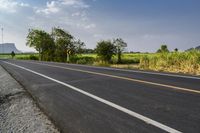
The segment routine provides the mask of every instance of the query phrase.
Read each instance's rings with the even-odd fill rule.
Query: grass
[[[0,54],[0,59],[7,59],[12,58],[10,54]]]
[[[16,54],[15,59],[24,60],[39,60],[39,54]]]
[[[37,54],[23,53],[19,53],[21,54],[16,54],[14,58],[14,59],[27,60],[28,60],[36,58],[35,60],[37,60],[38,57],[39,59],[39,55]],[[12,58],[11,54],[0,54],[0,59],[11,59]]]

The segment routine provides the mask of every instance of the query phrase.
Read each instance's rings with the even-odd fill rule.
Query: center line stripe
[[[4,61],[3,62],[5,63],[19,68],[27,71],[40,76],[55,82],[65,86],[71,89],[87,96],[100,102],[105,104],[118,110],[130,115],[130,116],[134,117],[154,126],[170,133],[183,133],[179,131],[163,124],[149,118],[135,112],[125,108],[121,106],[109,101],[92,94],[75,87],[63,82],[50,77],[34,71],[24,67],[14,64]]]
[[[90,71],[78,69],[66,67],[59,66],[46,64],[44,63],[29,62],[29,63],[41,65],[52,67],[64,69],[69,70],[81,72],[86,73],[98,75],[109,77],[114,78],[126,80],[136,82],[147,84],[151,84],[152,85],[165,87],[175,89],[173,90],[177,90],[187,92],[200,94],[200,91],[199,90],[195,90],[187,88],[179,87],[171,85],[169,85],[158,83],[148,81],[136,79],[125,77],[124,77],[113,75],[102,73]]]

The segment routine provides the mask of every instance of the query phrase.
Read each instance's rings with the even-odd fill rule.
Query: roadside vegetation
[[[122,62],[121,63],[117,63],[117,57],[115,54],[112,58],[110,63],[103,63],[96,54],[77,54],[76,56],[72,56],[69,63],[82,64],[92,65],[101,66],[107,66],[119,68],[134,69],[153,70],[158,71],[173,72],[180,73],[184,73],[200,75],[200,51],[196,50],[192,50],[192,51],[183,52],[179,52],[159,53],[122,53],[122,57],[121,58]],[[16,54],[14,59],[29,60],[39,60],[39,54]],[[11,58],[11,55],[7,54],[8,55],[0,55],[0,58],[4,57],[5,58]]]
[[[27,45],[36,49],[39,53],[16,54],[14,53],[10,54],[6,54],[0,55],[0,58],[12,58],[26,60],[37,60],[46,61],[65,62],[79,64],[84,64],[100,66],[106,66],[119,68],[134,69],[138,69],[160,71],[171,72],[193,74],[200,75],[200,51],[198,50],[192,49],[188,51],[183,52],[179,52],[177,48],[173,51],[169,51],[167,45],[163,45],[158,49],[156,53],[136,53],[132,52],[126,53],[124,52],[126,47],[127,47],[127,43],[121,38],[110,40],[102,40],[98,42],[95,49],[89,49],[85,48],[85,44],[81,40],[76,38],[68,32],[63,29],[59,28],[53,28],[51,33],[47,33],[46,31],[35,29],[30,29],[27,38]]]
[[[193,51],[181,52],[163,52],[151,55],[148,55],[144,56],[140,59],[139,68],[144,69],[159,71],[174,72],[180,73],[184,73],[200,75],[200,51],[196,50],[191,50]]]

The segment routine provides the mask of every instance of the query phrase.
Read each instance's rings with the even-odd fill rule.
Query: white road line
[[[130,115],[130,116],[134,117],[154,126],[170,133],[181,133],[181,132],[177,130],[165,125],[161,123],[144,116],[135,112],[118,105],[114,103],[104,99],[92,94],[75,87],[63,82],[50,77],[45,75],[29,69],[15,64],[4,61],[3,62],[5,63],[19,68],[27,71],[40,76],[55,82],[65,86],[73,90],[83,94],[89,97],[98,101],[107,105],[123,112]]]

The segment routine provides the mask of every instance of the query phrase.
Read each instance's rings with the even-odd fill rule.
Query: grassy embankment
[[[115,55],[112,59],[111,63],[109,64],[102,63],[99,59],[96,54],[86,54],[78,55],[74,57],[71,57],[71,63],[84,64],[94,65],[99,66],[107,66],[119,68],[136,69],[152,70],[157,71],[173,72],[178,73],[184,73],[200,75],[200,51],[197,51],[193,50],[195,51],[185,52],[181,52],[161,53],[153,53],[145,54],[143,53],[125,54],[122,55],[122,62],[121,64],[117,64],[117,58]],[[15,59],[21,59],[30,60],[28,59],[34,60],[38,60],[38,54],[16,54]],[[0,58],[11,58],[11,56],[9,55],[0,55]]]

